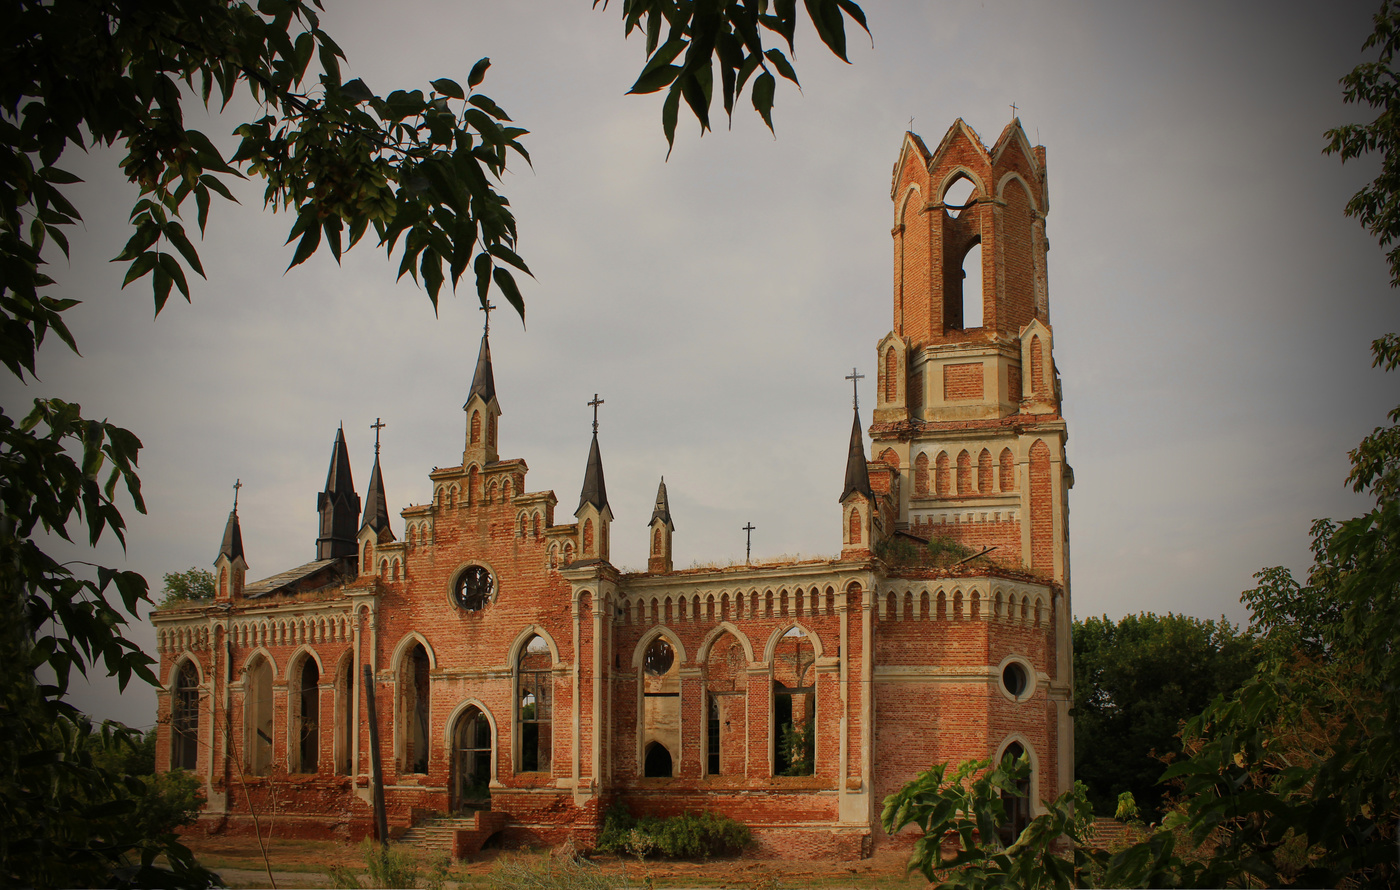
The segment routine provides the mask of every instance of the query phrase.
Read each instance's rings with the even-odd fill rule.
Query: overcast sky
[[[1397,401],[1395,383],[1369,367],[1368,341],[1398,325],[1380,249],[1341,209],[1376,167],[1322,156],[1324,129],[1365,115],[1342,104],[1337,80],[1359,60],[1373,4],[864,2],[875,43],[852,35],[849,66],[834,59],[804,25],[795,59],[804,90],[779,85],[773,138],[750,109],[703,139],[684,117],[668,163],[657,97],[624,96],[644,60],[640,39],[623,40],[620,4],[594,11],[587,2],[333,2],[322,20],[349,55],[348,72],[381,93],[465,74],[481,55],[494,60],[483,89],[527,128],[534,169],[519,164],[502,185],[520,221],[520,251],[537,275],[524,285],[528,328],[502,310],[491,327],[504,456],[529,462],[528,490],[554,489],[565,522],[582,483],[594,391],[603,398],[600,438],[612,509],[614,562],[642,568],[652,499],[664,473],[676,527],[676,565],[743,558],[743,524],[753,522],[755,557],[837,554],[852,365],[862,369],[863,421],[874,401],[874,346],[891,327],[890,171],[909,126],[933,146],[959,115],[991,143],[1017,108],[1029,138],[1048,149],[1050,310],[1070,432],[1073,609],[1078,617],[1150,611],[1244,619],[1237,597],[1264,565],[1307,566],[1307,530],[1314,517],[1356,515],[1366,504],[1343,487],[1347,452]],[[466,397],[482,322],[472,291],[444,299],[439,311],[368,242],[338,266],[325,254],[286,274],[288,218],[263,213],[256,183],[238,190],[243,206],[216,206],[201,252],[209,279],[154,319],[148,285],[119,290],[124,266],[105,262],[120,251],[134,192],[113,175],[117,151],[64,158],[88,183],[72,190],[87,226],[73,238],[75,262],[53,267],[62,293],[86,301],[68,314],[84,357],[46,345],[37,383],[0,382],[0,398],[13,416],[34,396],[62,396],[139,434],[148,518],[129,512],[129,551],[102,555],[159,583],[162,573],[212,564],[237,479],[250,578],[262,578],[314,557],[316,506],[337,425],[343,421],[361,493],[372,463],[374,418],[384,418],[382,465],[392,512],[429,499],[428,471],[460,462]],[[153,722],[154,694],[102,685],[77,694],[81,708],[143,726]],[[231,129],[256,109],[243,104],[218,117],[191,112],[190,123],[232,148]],[[149,646],[149,624],[131,634]]]

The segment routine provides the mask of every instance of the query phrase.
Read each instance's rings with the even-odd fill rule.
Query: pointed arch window
[[[1002,757],[1002,765],[1009,768],[1020,763],[1025,774],[1015,782],[1015,791],[1003,790],[1001,794],[1004,818],[997,828],[999,838],[1005,847],[1010,847],[1019,837],[1031,820],[1031,770],[1028,756],[1023,746],[1018,742],[1012,742],[1005,750]]]
[[[273,730],[273,710],[272,669],[267,659],[260,656],[248,668],[245,674],[244,715],[246,767],[249,774],[255,776],[265,776],[269,774],[272,762]]]
[[[673,776],[674,752],[679,751],[680,731],[680,696],[679,667],[673,646],[663,637],[659,636],[648,645],[642,659],[643,719],[641,725],[643,753],[643,776],[650,778],[666,778]]]
[[[895,403],[898,396],[898,357],[895,349],[892,345],[886,352],[884,372],[885,394],[885,403]]]
[[[853,545],[862,543],[861,524],[861,511],[857,508],[853,508],[850,514],[849,525],[849,543]]]
[[[490,808],[490,785],[492,774],[493,739],[490,723],[485,714],[475,706],[471,706],[458,719],[453,732],[453,775],[451,807],[455,813]]]
[[[929,459],[927,453],[921,452],[918,456],[915,463],[915,477],[914,482],[915,494],[919,496],[925,496],[929,494]]]
[[[319,731],[319,669],[314,658],[307,654],[293,674],[295,682],[289,699],[292,709],[292,737],[297,741],[293,752],[292,773],[314,773],[318,771]]]
[[[589,519],[584,522],[582,541],[582,552],[586,556],[593,552],[594,544],[594,531],[592,519]]]
[[[403,773],[424,774],[428,772],[429,752],[430,662],[424,646],[416,642],[404,656],[397,672],[398,698],[399,768]]]
[[[479,444],[481,436],[481,417],[479,411],[473,411],[470,422],[470,444]]]
[[[552,713],[554,700],[552,674],[553,661],[550,649],[544,638],[534,634],[521,650],[517,662],[517,716],[519,742],[516,772],[550,772],[552,764]]]
[[[1015,490],[1015,483],[1014,458],[1010,448],[1003,448],[1000,454],[999,462],[1000,490],[1004,492]]]
[[[181,666],[176,679],[171,702],[172,708],[171,719],[172,735],[171,767],[193,771],[197,768],[199,721],[199,681],[197,669],[191,661],[185,660]]]
[[[775,649],[773,664],[773,730],[774,750],[773,775],[806,776],[815,775],[816,729],[815,656],[812,644],[805,633],[795,627],[785,634]]]

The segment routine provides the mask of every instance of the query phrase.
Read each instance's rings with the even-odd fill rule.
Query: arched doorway
[[[490,808],[491,761],[493,749],[493,741],[490,723],[483,712],[472,705],[457,720],[453,734],[452,779],[452,797],[451,806],[454,812],[460,812]]]
[[[652,742],[646,746],[644,765],[644,777],[651,778],[670,778],[673,774],[673,761],[669,750],[664,745],[657,742]]]

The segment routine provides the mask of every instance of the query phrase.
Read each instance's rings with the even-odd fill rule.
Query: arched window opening
[[[929,459],[927,453],[921,452],[915,461],[915,495],[920,496],[925,496],[929,494]]]
[[[652,555],[661,555],[662,551],[662,534],[660,525],[653,530]]]
[[[538,512],[533,515],[533,536],[535,539],[539,539],[541,535],[541,516]]]
[[[1019,742],[1013,742],[1005,749],[1002,759],[1002,765],[1009,768],[1019,763],[1025,774],[1015,782],[1015,792],[1003,790],[1001,794],[1004,816],[1004,821],[998,825],[997,833],[1004,847],[1010,847],[1019,837],[1031,820],[1030,791],[1030,763],[1024,748]]]
[[[564,561],[565,565],[571,564],[574,560],[574,547],[572,542],[566,542],[564,549]]]
[[[980,494],[990,494],[993,490],[993,464],[990,450],[983,448],[978,457],[977,487]]]
[[[1045,392],[1043,347],[1039,337],[1033,335],[1030,348],[1031,366],[1031,389],[1033,395],[1040,395]]]
[[[943,199],[947,212],[953,218],[958,218],[973,198],[974,186],[973,182],[966,176],[960,176],[953,182],[945,192]]]
[[[706,775],[743,775],[746,766],[747,712],[746,700],[748,659],[742,644],[731,634],[724,634],[712,644],[705,663],[704,679],[706,699]]]
[[[296,688],[291,698],[293,709],[293,737],[297,739],[297,746],[294,752],[293,772],[304,773],[316,773],[318,768],[319,734],[319,669],[315,660],[308,655],[304,657],[296,676]]]
[[[271,666],[266,659],[260,657],[245,673],[245,745],[248,774],[255,776],[265,776],[269,774],[272,762],[273,709],[272,674]]]
[[[862,540],[861,527],[861,514],[859,510],[853,508],[850,514],[849,523],[849,543],[852,545],[860,544]]]
[[[490,808],[491,761],[493,744],[490,724],[484,713],[472,705],[459,718],[453,731],[452,786],[451,808],[456,813]]]
[[[519,755],[517,772],[549,772],[552,764],[552,705],[554,699],[552,681],[552,657],[547,642],[541,637],[534,634],[521,650],[517,664],[517,718],[519,730]]]
[[[935,467],[935,481],[936,493],[938,497],[947,497],[950,493],[950,465],[949,458],[946,452],[940,452],[936,458]]]
[[[983,315],[983,257],[982,246],[979,239],[966,253],[962,262],[962,329],[967,330],[982,327],[984,322]]]
[[[470,422],[470,444],[479,444],[481,436],[481,417],[479,411],[473,411]]]
[[[969,453],[963,449],[959,454],[957,460],[957,492],[959,496],[965,496],[971,494],[972,488],[972,478],[971,459]]]
[[[643,776],[647,778],[670,778],[673,774],[673,761],[669,750],[663,745],[657,742],[652,742],[646,745]]]
[[[1004,492],[1014,490],[1015,486],[1014,459],[1010,448],[1003,448],[999,460],[1000,490]]]
[[[583,529],[582,546],[582,551],[585,556],[592,554],[594,547],[594,534],[593,521],[590,519],[585,521]]]
[[[429,740],[429,711],[430,697],[429,660],[425,649],[421,643],[415,643],[406,655],[398,670],[399,710],[398,725],[401,733],[400,758],[400,770],[407,773],[426,774],[428,770]]]
[[[887,351],[885,357],[884,376],[885,390],[885,403],[892,403],[897,400],[898,392],[897,381],[898,367],[898,361],[895,348],[891,346]]]
[[[495,416],[492,414],[488,414],[487,422],[488,432],[488,442],[489,446],[494,448],[496,444],[497,425]]]
[[[354,711],[354,690],[355,680],[354,659],[348,657],[343,660],[336,682],[336,699],[335,760],[335,772],[339,775],[351,775],[351,744],[353,728],[358,725]]]
[[[465,501],[466,506],[477,503],[479,496],[479,472],[477,467],[474,466],[469,469]]]
[[[680,732],[680,697],[679,668],[673,647],[664,637],[658,636],[645,650],[642,661],[643,717],[641,727],[644,756],[643,773],[645,777],[672,777],[672,750],[679,750]]]
[[[363,564],[362,569],[362,574],[369,574],[373,572],[374,550],[373,545],[367,541],[364,548]]]
[[[773,771],[775,775],[797,776],[814,775],[816,742],[815,656],[811,641],[801,630],[794,628],[786,633],[776,647],[773,664],[773,724],[774,752]]]
[[[187,660],[182,664],[177,676],[171,703],[172,748],[171,767],[193,771],[197,768],[199,717],[199,704],[198,673],[193,663]]]

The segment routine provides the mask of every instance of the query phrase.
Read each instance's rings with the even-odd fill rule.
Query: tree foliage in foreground
[[[1142,613],[1113,622],[1104,615],[1073,622],[1074,684],[1075,777],[1084,782],[1095,814],[1114,816],[1120,793],[1130,792],[1150,822],[1159,820],[1163,814],[1162,799],[1166,789],[1158,784],[1164,758],[1182,753],[1178,734],[1184,721],[1196,715],[1218,695],[1231,695],[1252,673],[1258,661],[1254,639],[1226,620],[1203,620],[1183,615]]]
[[[163,591],[164,595],[158,607],[163,608],[181,603],[199,601],[209,601],[214,598],[216,590],[216,579],[211,571],[195,566],[183,572],[165,574]]]
[[[462,81],[439,77],[424,88],[375,93],[363,80],[342,78],[343,51],[320,25],[321,0],[142,0],[15,0],[0,7],[0,362],[20,381],[36,376],[38,352],[49,335],[78,351],[64,317],[79,301],[55,293],[45,265],[70,251],[67,233],[83,219],[68,193],[79,179],[60,165],[67,154],[94,146],[122,146],[121,172],[140,191],[129,217],[132,234],[115,261],[125,264],[124,285],[148,282],[158,315],[174,290],[190,300],[192,277],[206,275],[191,233],[203,233],[215,201],[233,200],[232,180],[261,177],[266,207],[289,214],[290,269],[326,247],[337,260],[369,233],[436,304],[445,282],[456,287],[468,270],[482,304],[493,287],[525,318],[515,272],[530,273],[517,251],[516,219],[498,185],[511,156],[528,162],[523,128],[480,89],[490,63],[481,58]],[[154,685],[153,660],[122,635],[125,624],[150,597],[140,574],[55,559],[43,547],[51,535],[95,547],[106,533],[125,546],[121,499],[145,513],[136,467],[141,441],[113,423],[85,418],[77,404],[46,398],[27,410],[0,409],[0,739],[0,874],[7,885],[204,884],[211,879],[169,832],[132,818],[137,780],[95,763],[89,741],[94,731],[63,698],[72,672],[99,668],[125,685],[134,677]],[[673,85],[706,130],[715,68],[727,112],[751,81],[753,105],[771,129],[772,71],[797,81],[784,53],[762,47],[761,32],[780,34],[793,51],[795,0],[624,0],[625,26],[648,34],[647,59],[635,93]],[[184,110],[192,104],[223,108],[239,93],[253,98],[263,116],[236,126],[239,147],[226,157],[206,134],[186,127]],[[806,9],[824,43],[845,59],[843,15],[865,26],[862,12],[851,0],[807,0]],[[669,144],[673,137],[679,102],[669,97],[661,115]],[[131,731],[107,727],[101,732],[134,743]],[[155,868],[158,852],[168,857],[169,871]]]

